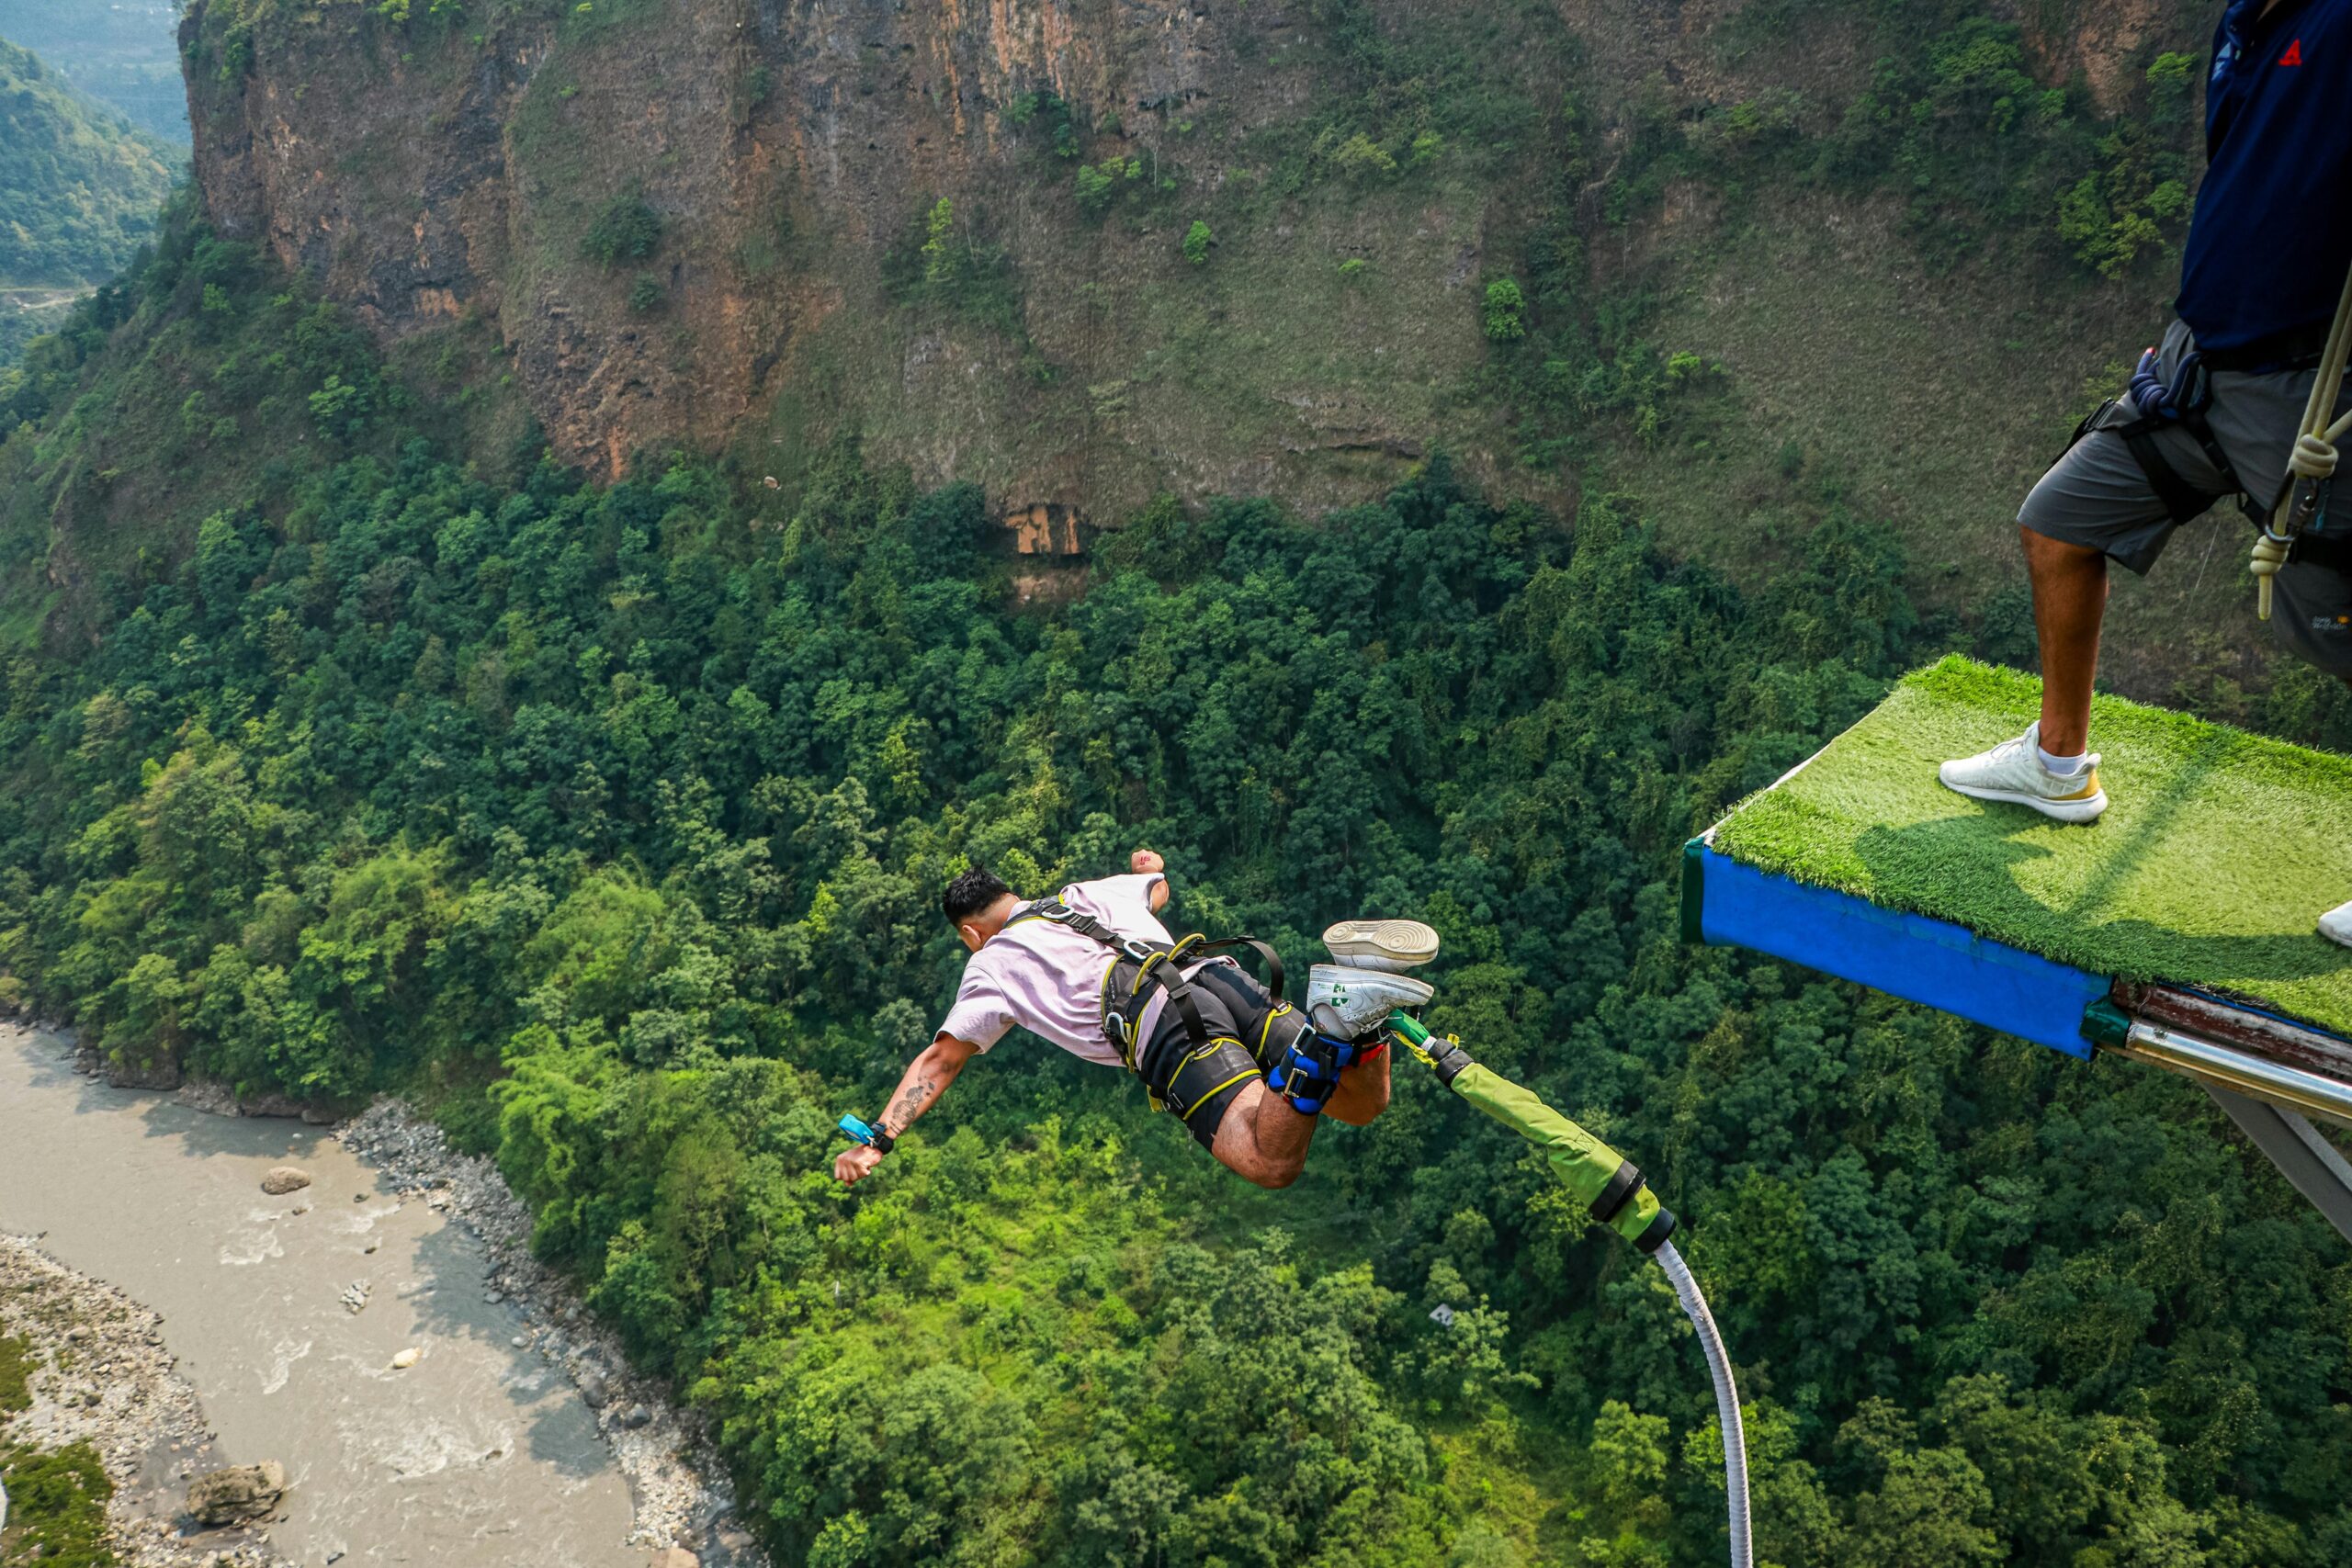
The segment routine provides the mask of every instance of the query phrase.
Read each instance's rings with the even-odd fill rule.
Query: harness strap
[[[1007,924],[1031,919],[1046,919],[1102,944],[1137,967],[1125,1001],[1132,1006],[1142,995],[1146,985],[1157,987],[1180,1017],[1195,1053],[1208,1050],[1213,1037],[1180,971],[1186,961],[1215,950],[1247,943],[1261,953],[1272,967],[1278,992],[1282,973],[1279,960],[1264,943],[1249,937],[1209,942],[1198,933],[1190,934],[1165,949],[1121,934],[1095,917],[1073,908],[1057,898],[1039,901]],[[1110,974],[1105,976],[1105,1032],[1131,1070],[1136,1070],[1142,1043],[1135,1037],[1141,1009],[1130,1013],[1110,1002]],[[1109,1026],[1115,1016],[1125,1027],[1114,1030]]]
[[[2174,522],[2185,523],[2202,513],[2211,505],[2210,500],[2184,479],[2164,454],[2155,438],[2155,431],[2163,426],[2159,421],[2144,419],[2115,428],[2115,434],[2120,436]],[[2210,427],[2200,419],[2196,423],[2204,429],[2204,443],[2210,457],[2219,457],[2219,446],[2211,439]],[[2224,459],[2217,464],[2223,478],[2236,489],[2235,477]],[[2188,421],[2177,422],[2184,428],[2189,428]]]
[[[2201,409],[2184,410],[2169,415],[2149,415],[2110,423],[2109,415],[2134,405],[2111,400],[2079,423],[2066,445],[2069,451],[2090,434],[2104,431],[2120,438],[2174,523],[2186,523],[2210,509],[2210,498],[2180,475],[2154,436],[2162,428],[2177,428],[2193,436],[2229,491],[2236,493],[2241,509],[2257,521],[2269,511],[2266,499],[2252,497],[2225,454]]]
[[[1202,942],[1201,952],[1209,952],[1246,946],[1256,953],[1265,964],[1267,975],[1266,986],[1272,998],[1279,1004],[1286,991],[1286,972],[1281,958],[1269,944],[1254,937],[1243,936]]]

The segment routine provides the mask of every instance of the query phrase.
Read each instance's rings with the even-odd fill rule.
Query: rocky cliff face
[[[1446,443],[1488,482],[1538,493],[1565,484],[1511,468],[1503,434],[1510,414],[1479,391],[1483,285],[1525,265],[1532,195],[1555,178],[1563,150],[1532,136],[1364,180],[1349,178],[1345,122],[1329,106],[1365,92],[1344,70],[1351,37],[1456,28],[1476,73],[1556,118],[1571,63],[1587,72],[1586,107],[1620,128],[1645,95],[1680,113],[1792,84],[1833,110],[1869,76],[1867,45],[1820,17],[1794,41],[1754,27],[1727,44],[1743,0],[1559,0],[1557,5],[1430,6],[1427,0],[474,0],[455,21],[415,0],[404,24],[356,1],[192,0],[186,21],[198,178],[214,223],[313,275],[390,340],[484,333],[559,452],[607,476],[673,443],[734,450],[748,475],[784,472],[844,434],[927,480],[977,479],[1013,514],[1094,522],[1163,493],[1271,492],[1313,507],[1384,488],[1433,440]],[[2108,26],[2057,29],[2047,69],[2107,81],[2142,47],[2151,0]],[[1647,268],[1655,236],[1627,238],[1597,265]],[[1669,199],[1656,231],[1687,216]]]
[[[948,310],[894,310],[886,273],[943,196],[956,215],[949,243],[1004,253],[997,265],[1032,296],[1153,256],[1146,270],[1182,279],[1187,265],[1158,221],[1100,226],[1028,189],[1079,165],[1051,145],[1064,112],[1081,128],[1088,167],[1115,156],[1170,162],[1169,144],[1211,115],[1232,135],[1282,115],[1307,85],[1283,61],[1297,21],[1279,6],[1206,6],[1191,0],[947,0],[914,7],[886,0],[605,0],[594,8],[503,9],[484,25],[391,24],[370,6],[271,7],[246,0],[196,0],[183,28],[191,57],[197,175],[216,226],[263,242],[395,339],[479,320],[503,340],[523,390],[560,451],[610,474],[664,442],[715,446],[763,430],[783,389],[800,383],[770,440],[795,448],[858,424],[933,477],[967,468],[982,446],[1001,454],[989,474],[1022,507],[1089,503],[1082,429],[1016,430],[1040,400],[1089,425],[1095,386],[1136,346],[1116,325],[1069,319],[1033,297],[1009,323],[975,324]],[[582,236],[616,204],[640,198],[662,229],[649,254],[605,265],[582,253]]]

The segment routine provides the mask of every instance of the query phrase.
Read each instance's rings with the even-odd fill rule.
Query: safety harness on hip
[[[1146,1043],[1141,1036],[1142,1019],[1156,990],[1183,1022],[1194,1057],[1209,1054],[1216,1041],[1194,999],[1193,984],[1183,976],[1182,969],[1228,949],[1248,948],[1261,956],[1267,967],[1267,987],[1278,1001],[1285,986],[1283,964],[1271,946],[1250,936],[1212,941],[1194,932],[1164,948],[1123,935],[1094,917],[1075,909],[1057,898],[1035,902],[1007,924],[1034,919],[1048,920],[1099,943],[1115,954],[1105,972],[1102,999],[1102,1032],[1127,1067],[1141,1076],[1140,1055]],[[1157,1109],[1166,1104],[1160,1089],[1148,1084]],[[1189,1113],[1190,1106],[1178,1108],[1180,1114]]]
[[[2183,356],[2169,383],[2160,374],[2160,351],[2153,347],[2143,353],[2124,399],[2109,400],[2079,423],[2068,444],[2068,449],[2094,432],[2103,431],[2120,437],[2174,523],[2185,523],[2202,513],[2211,504],[2207,493],[2183,477],[2168,458],[2156,436],[2165,429],[2178,429],[2193,437],[2247,516],[2259,520],[2265,508],[2251,498],[2220,444],[2207,415],[2212,398],[2211,373],[2204,355],[2193,350]]]

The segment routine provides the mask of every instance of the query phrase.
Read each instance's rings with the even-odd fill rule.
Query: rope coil
[[[2329,423],[2352,353],[2352,272],[2348,274],[2289,462],[2290,480],[2268,522],[2260,529],[2248,567],[2257,582],[2257,619],[2271,619],[2276,575],[2289,560],[2295,542],[2312,520],[2308,513],[2317,506],[2317,485],[2332,477],[2338,464],[2337,444],[2352,430],[2352,413]]]

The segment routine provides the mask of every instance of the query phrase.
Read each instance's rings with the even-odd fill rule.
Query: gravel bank
[[[96,1450],[116,1490],[110,1511],[117,1553],[130,1568],[284,1567],[284,1561],[269,1549],[266,1533],[229,1529],[182,1538],[178,1525],[189,1477],[221,1466],[198,1401],[163,1345],[162,1318],[107,1285],[67,1268],[40,1250],[35,1238],[0,1235],[0,1333],[28,1342],[33,1350],[32,1406],[8,1423],[7,1436],[51,1450],[85,1441]]]
[[[635,1513],[634,1543],[655,1549],[681,1548],[696,1554],[705,1568],[760,1568],[764,1560],[733,1517],[731,1491],[698,1421],[670,1404],[664,1385],[632,1374],[616,1339],[594,1323],[564,1280],[529,1254],[530,1215],[489,1160],[452,1150],[440,1129],[389,1098],[336,1128],[334,1134],[348,1150],[373,1165],[402,1199],[421,1198],[484,1244],[492,1298],[512,1303],[528,1325],[521,1340],[578,1385],[630,1487]]]

